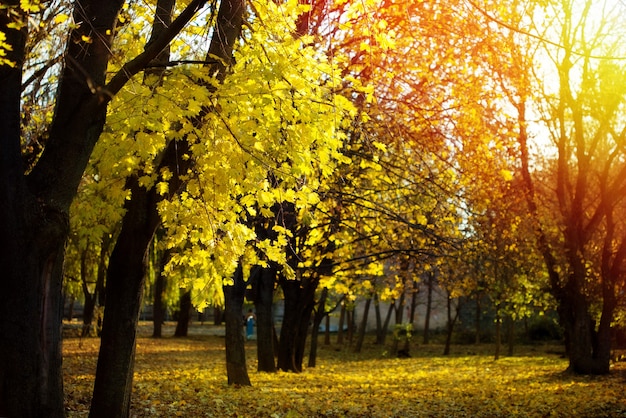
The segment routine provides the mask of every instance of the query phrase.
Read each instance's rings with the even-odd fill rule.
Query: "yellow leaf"
[[[501,175],[505,181],[511,181],[513,178],[513,173],[509,170],[503,169],[499,171]]]
[[[57,15],[54,20],[54,23],[58,24],[67,21],[69,18],[70,17],[66,14],[62,14],[64,13]]]

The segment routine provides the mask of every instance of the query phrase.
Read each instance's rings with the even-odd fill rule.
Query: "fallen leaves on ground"
[[[626,417],[626,401],[624,397],[626,363],[617,363],[611,375],[591,377],[564,373],[568,361],[544,347],[523,347],[523,354],[494,361],[487,347],[456,347],[456,355],[440,357],[441,346],[419,346],[412,349],[413,358],[404,359],[386,358],[382,347],[371,346],[361,354],[354,354],[349,349],[336,346],[321,346],[318,358],[318,367],[306,369],[300,374],[281,372],[274,374],[256,372],[256,342],[246,342],[249,372],[253,387],[231,387],[226,384],[224,344],[224,337],[204,335],[186,338],[138,339],[137,354],[131,412],[134,417],[372,417],[600,417]],[[64,342],[66,408],[68,417],[87,417],[93,384],[99,340],[72,338]]]

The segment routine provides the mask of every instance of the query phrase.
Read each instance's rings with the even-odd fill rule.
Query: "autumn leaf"
[[[553,353],[563,348],[551,346],[519,347],[517,356],[494,361],[491,355],[492,345],[454,346],[451,357],[440,357],[441,346],[436,344],[411,349],[412,358],[402,359],[386,357],[384,347],[367,345],[360,355],[340,346],[321,346],[317,367],[305,369],[303,373],[256,373],[256,345],[252,341],[246,345],[249,371],[253,387],[235,388],[226,384],[223,337],[208,335],[221,329],[212,325],[192,324],[189,338],[148,339],[151,330],[146,322],[139,328],[142,335],[138,342],[131,415],[138,417],[238,417],[245,416],[308,417],[312,416],[345,417],[470,416],[474,417],[623,416],[626,412],[621,373],[626,372],[626,363],[617,363],[612,375],[589,378],[561,373],[568,361]],[[71,418],[86,415],[89,405],[99,344],[97,339],[68,338],[64,342],[64,360],[67,416]],[[174,323],[166,323],[164,333],[173,332]]]

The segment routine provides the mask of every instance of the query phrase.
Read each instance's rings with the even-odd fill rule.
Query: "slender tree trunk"
[[[258,372],[276,372],[276,367],[274,354],[275,350],[274,343],[274,326],[272,313],[274,289],[277,272],[275,268],[263,268],[257,267],[257,272],[255,276],[255,306],[257,321],[257,348]]]
[[[169,260],[171,251],[167,249],[161,256],[158,263],[159,267],[159,271],[156,277],[153,299],[153,338],[162,338],[162,326],[165,320],[165,305],[164,300],[166,285],[166,278],[164,274],[164,268]]]
[[[478,293],[476,298],[475,315],[475,344],[480,344],[481,340],[481,318],[482,312],[481,295],[482,294]]]
[[[296,328],[299,321],[297,316],[299,305],[299,281],[295,280],[281,280],[281,286],[283,290],[284,298],[284,315],[280,333],[277,364],[279,369],[285,371],[299,371],[294,369],[294,348],[294,343],[296,336]]]
[[[380,303],[377,292],[374,296],[374,303],[376,323],[376,337],[375,344],[380,345],[384,344],[382,337],[382,332],[383,326],[382,317],[380,309]]]
[[[496,314],[495,327],[495,348],[494,359],[497,360],[500,358],[501,344],[501,337],[502,319],[500,314],[499,312]],[[498,310],[499,311],[499,308],[495,308]]]
[[[325,318],[325,324],[324,341],[324,345],[331,345],[330,330],[330,315],[327,314]]]
[[[224,288],[225,307],[224,312],[226,328],[226,332],[225,343],[227,376],[229,385],[251,386],[246,366],[245,347],[245,342],[242,325],[242,319],[243,305],[246,287],[246,283],[243,277],[243,269],[240,263],[233,277],[234,285],[225,285]]]
[[[68,305],[68,311],[67,320],[72,321],[74,314],[75,297],[74,296],[70,296],[70,299]]]
[[[418,282],[412,279],[411,300],[410,305],[410,309],[408,321],[411,325],[415,323],[415,319],[417,306],[417,302],[418,302],[417,298],[419,291]]]
[[[508,356],[512,356],[514,355],[515,333],[515,321],[511,315],[508,315],[507,320],[507,344],[508,348],[507,353]]]
[[[308,367],[316,367],[317,352],[319,333],[319,328],[323,319],[328,316],[325,310],[325,307],[328,294],[328,288],[324,287],[321,294],[320,298],[317,304],[317,308],[315,312],[313,322],[311,334],[311,341],[310,352],[309,356]]]
[[[98,298],[97,291],[97,286],[92,293],[90,291],[88,286],[89,280],[89,271],[87,258],[88,252],[88,248],[85,248],[81,254],[80,271],[82,289],[85,302],[83,306],[83,324],[81,333],[81,337],[86,337],[90,334],[92,327],[97,298]]]
[[[387,337],[389,324],[393,313],[396,309],[395,301],[391,301],[383,323],[381,327],[377,330],[377,334],[376,345],[384,345]]]
[[[434,273],[431,271],[428,272],[427,287],[427,296],[425,318],[424,322],[423,339],[423,344],[429,344],[430,330],[430,323],[432,311],[432,306],[434,283]]]
[[[191,290],[186,290],[180,289],[180,307],[177,324],[174,336],[177,337],[187,337],[188,333],[189,324],[191,320],[192,303],[192,299]]]
[[[405,301],[405,291],[400,296],[399,303],[399,307],[395,311],[395,326],[396,328],[403,325],[403,316]],[[395,356],[398,352],[398,347],[400,339],[398,335],[394,331],[394,338],[390,352],[391,351]]]
[[[354,333],[355,323],[355,313],[354,306],[350,306],[352,307],[346,311],[347,325],[347,339],[348,345],[351,345],[352,343]]]
[[[363,318],[362,318],[358,336],[356,344],[354,350],[356,353],[360,353],[362,348],[366,332],[367,324],[369,313],[370,306],[372,301],[372,295],[370,294],[367,298],[365,302]]]
[[[222,324],[223,320],[223,313],[222,309],[218,306],[214,306],[213,310],[214,314],[214,325],[216,325],[218,326]]]
[[[447,302],[447,333],[446,338],[443,355],[450,355],[451,344],[454,327],[458,318],[460,310],[460,300],[457,305],[454,309],[451,296],[448,293]],[[456,311],[453,316],[453,310]]]
[[[346,312],[346,307],[345,302],[341,304],[340,314],[337,333],[337,344],[339,345],[343,345],[344,341],[344,331]]]

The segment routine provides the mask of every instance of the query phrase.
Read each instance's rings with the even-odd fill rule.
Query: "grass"
[[[182,339],[168,338],[157,340],[148,337],[147,329],[143,328],[138,343],[131,413],[135,417],[493,417],[626,417],[626,363],[617,363],[609,376],[577,376],[564,372],[568,362],[558,355],[558,346],[520,346],[515,356],[493,361],[492,345],[454,346],[450,356],[441,356],[442,345],[415,346],[410,353],[414,356],[406,359],[387,358],[384,347],[369,345],[359,354],[355,354],[345,347],[321,345],[318,355],[318,367],[305,369],[301,374],[279,372],[275,374],[257,373],[255,342],[247,342],[248,366],[253,387],[231,387],[226,384],[224,344],[223,336],[208,335],[210,327],[196,325],[190,337]],[[66,406],[68,418],[87,416],[93,385],[99,340],[95,338],[81,339],[69,338],[64,341],[64,355]],[[172,335],[166,327],[165,335]]]

